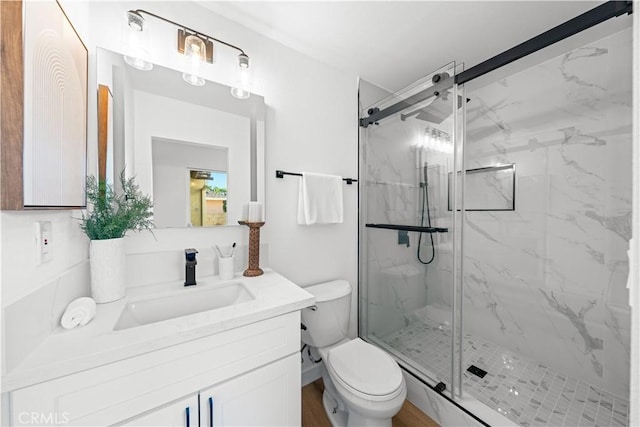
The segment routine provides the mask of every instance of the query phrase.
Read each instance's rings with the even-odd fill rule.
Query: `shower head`
[[[420,120],[427,121],[435,124],[439,124],[452,114],[453,110],[452,100],[448,91],[441,92],[443,93],[436,92],[435,95],[428,104],[422,107],[405,114],[400,115],[402,122],[413,116]],[[458,95],[458,108],[462,107],[462,97]],[[470,98],[466,98],[466,102],[470,102]]]

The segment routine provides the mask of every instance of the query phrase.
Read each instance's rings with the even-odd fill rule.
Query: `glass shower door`
[[[406,103],[401,111],[360,128],[360,336],[393,354],[399,363],[432,385],[443,383],[446,388],[445,393],[450,393],[455,386],[452,382],[454,366],[459,360],[452,357],[457,334],[453,333],[456,323],[453,309],[457,297],[454,253],[459,249],[454,228],[454,206],[460,198],[456,196],[458,175],[454,173],[455,165],[461,158],[455,151],[456,105],[461,106],[463,97],[459,96],[456,85],[450,84],[456,68],[452,63],[406,88],[362,109],[360,117],[372,116],[401,101]],[[365,97],[369,84],[360,87],[361,100]]]
[[[488,74],[480,81],[467,84],[466,164],[464,244],[464,391],[511,421],[524,426],[628,425],[629,384],[630,310],[627,297],[626,280],[628,265],[626,252],[631,235],[632,147],[631,75],[632,39],[630,29],[578,46],[555,45],[553,54],[540,51],[547,60],[526,66],[516,63]],[[472,365],[486,372],[481,378],[465,369]]]

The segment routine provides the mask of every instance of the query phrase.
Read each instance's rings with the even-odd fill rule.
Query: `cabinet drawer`
[[[206,337],[184,343],[15,391],[11,393],[12,418],[13,425],[24,425],[25,413],[41,413],[44,420],[64,417],[68,425],[109,425],[126,419],[187,395],[196,390],[221,382],[290,354],[297,353],[300,340],[299,326],[301,321],[298,311]]]

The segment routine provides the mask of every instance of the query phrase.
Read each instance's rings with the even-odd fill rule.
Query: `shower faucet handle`
[[[403,230],[399,230],[398,233],[398,245],[406,245],[406,247],[410,247],[410,240],[409,236],[408,231]]]

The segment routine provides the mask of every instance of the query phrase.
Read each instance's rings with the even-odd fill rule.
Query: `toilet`
[[[337,280],[306,287],[304,289],[317,298],[314,306],[302,310],[302,341],[317,350],[324,362],[322,373],[325,389],[323,396],[323,406],[333,426],[357,426],[386,427],[392,425],[391,418],[398,413],[405,399],[407,391],[406,384],[400,368],[393,358],[382,350],[358,338],[350,340],[347,336],[349,320],[351,287],[346,280]]]

